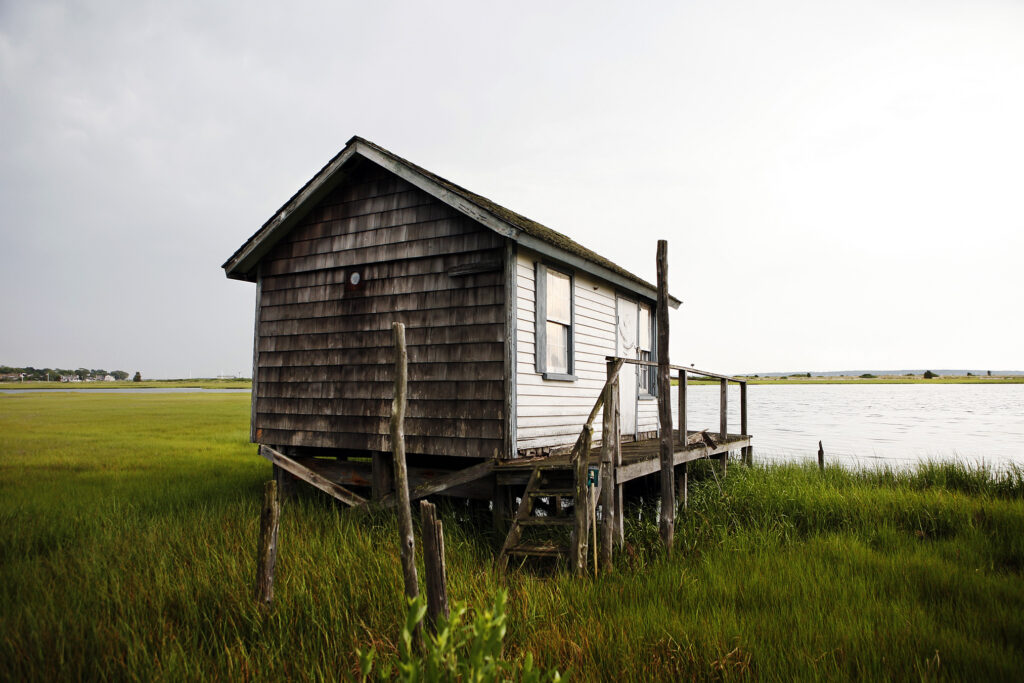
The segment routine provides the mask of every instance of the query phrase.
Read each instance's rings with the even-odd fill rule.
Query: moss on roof
[[[268,228],[274,221],[304,190],[321,177],[339,156],[357,142],[412,170],[507,224],[526,234],[608,270],[650,290],[656,290],[655,286],[563,234],[504,207],[482,196],[472,192],[409,161],[370,141],[354,135],[347,143],[345,148],[336,155],[315,175],[306,183],[254,234],[241,246],[234,253],[223,265],[229,276],[237,265],[233,263],[250,245],[270,238],[275,230],[267,232]]]
[[[348,146],[357,141],[398,162],[412,169],[506,223],[521,230],[527,234],[609,270],[652,290],[656,290],[655,286],[561,233],[487,199],[396,155],[374,143],[359,136],[355,136],[348,142]]]

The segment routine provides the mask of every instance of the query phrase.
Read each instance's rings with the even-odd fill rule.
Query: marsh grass
[[[998,471],[956,464],[928,464],[911,471],[850,471],[796,466],[736,467],[720,482],[711,467],[693,467],[690,508],[677,519],[677,551],[669,558],[658,549],[657,519],[649,505],[631,510],[625,547],[612,575],[580,581],[562,573],[515,572],[504,578],[493,569],[495,537],[462,507],[444,507],[450,599],[487,607],[501,588],[508,590],[508,657],[532,653],[537,662],[580,680],[934,678],[1012,680],[1024,673],[1024,541],[1024,477],[1020,468]],[[0,396],[0,680],[109,679],[344,679],[358,675],[357,648],[373,648],[385,662],[395,661],[403,622],[402,579],[393,516],[355,516],[314,494],[289,501],[283,510],[275,607],[263,615],[252,598],[259,499],[270,468],[247,442],[249,407],[247,395],[98,395],[90,394]]]

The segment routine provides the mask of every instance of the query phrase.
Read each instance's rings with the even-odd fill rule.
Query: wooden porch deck
[[[621,443],[621,463],[615,466],[614,483],[619,484],[660,471],[660,440],[656,438]],[[538,467],[542,470],[555,469],[567,469],[574,467],[571,452],[559,454],[496,462],[494,469],[499,485],[526,484],[531,472]],[[726,439],[713,447],[702,444],[683,444],[677,430],[673,431],[673,464],[677,465],[701,459],[721,457],[729,452],[751,447],[751,435],[728,434]],[[591,448],[588,457],[588,466],[600,467],[601,461],[601,444]],[[711,437],[718,443],[721,435],[715,434]],[[689,431],[687,435],[694,435],[700,432]]]

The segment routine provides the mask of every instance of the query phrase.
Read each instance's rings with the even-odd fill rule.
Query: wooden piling
[[[256,587],[256,598],[261,607],[269,608],[273,601],[274,592],[273,587],[278,547],[278,538],[280,515],[280,504],[278,498],[277,481],[271,480],[265,483],[263,505],[260,520],[260,532],[258,545]]]
[[[426,501],[420,502],[425,578],[427,597],[427,624],[435,633],[442,617],[448,619],[449,610],[446,586],[446,568],[444,554],[443,524],[437,519],[436,506]]]
[[[500,537],[508,536],[510,519],[512,506],[508,487],[499,484],[497,475],[493,475],[494,482],[493,491],[493,501],[492,505],[493,521],[496,534]]]
[[[586,569],[586,556],[589,513],[587,480],[588,476],[588,458],[592,442],[593,426],[587,423],[582,430],[582,447],[574,452],[575,488],[574,517],[574,551],[573,555],[574,567],[577,574],[582,576]]]
[[[394,486],[393,465],[393,459],[391,455],[385,452],[378,452],[376,451],[372,453],[371,471],[371,491],[373,500],[381,500],[391,492]]]
[[[668,286],[667,240],[659,240],[657,246],[657,299],[656,316],[657,338],[657,395],[660,429],[661,493],[660,535],[667,550],[671,551],[673,545],[675,512],[673,433],[672,423],[669,351]]]
[[[677,497],[684,510],[688,508],[688,462],[684,462],[679,467],[677,475]]]
[[[823,448],[822,441],[819,440],[818,461],[819,469],[824,470],[824,456],[825,454]]]
[[[394,392],[390,423],[391,446],[394,462],[395,485],[398,501],[401,558],[402,562],[406,597],[413,598],[418,597],[418,581],[415,560],[415,549],[405,453],[404,430],[404,422],[407,400],[407,364],[408,358],[404,324],[393,321],[392,326],[395,357]]]

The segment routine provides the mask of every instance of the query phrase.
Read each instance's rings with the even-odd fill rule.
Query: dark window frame
[[[577,378],[574,373],[575,367],[575,280],[573,270],[538,260],[535,264],[535,370],[547,380],[575,382]],[[567,338],[567,373],[549,372],[546,367],[547,345],[547,275],[548,269],[569,278],[569,297],[570,321]]]

